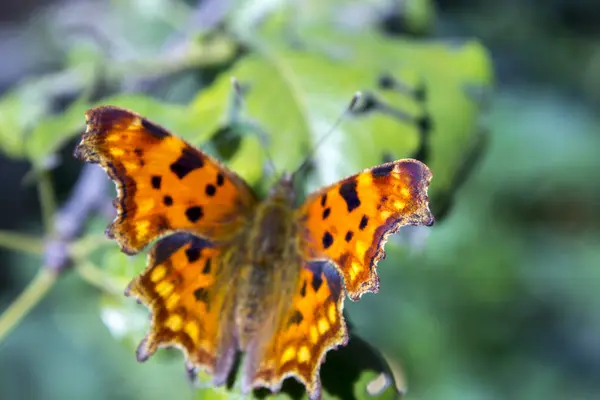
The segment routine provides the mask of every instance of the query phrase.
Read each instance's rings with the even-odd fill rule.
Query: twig
[[[39,176],[37,183],[38,189],[38,194],[41,210],[43,223],[46,234],[48,237],[52,237],[55,231],[54,218],[56,207],[56,203],[50,175],[49,171],[42,171]]]
[[[0,231],[0,246],[10,250],[23,251],[21,252],[38,255],[43,252],[43,243],[41,239],[27,235],[6,231]]]
[[[109,181],[104,171],[99,166],[95,165],[85,164],[76,183],[71,192],[68,199],[60,209],[56,215],[55,222],[55,228],[58,236],[63,239],[70,240],[76,237],[80,232],[87,219],[89,214],[99,209],[106,203],[111,202],[106,190],[108,187]]]
[[[91,262],[87,260],[77,260],[75,268],[83,280],[92,285],[109,294],[116,296],[122,296],[124,292],[123,287],[114,285],[111,279],[107,279],[107,274]]]
[[[57,275],[51,270],[47,268],[41,268],[35,278],[31,281],[27,287],[0,317],[0,343],[7,335],[22,319],[26,315],[35,307],[53,285],[57,279]]]

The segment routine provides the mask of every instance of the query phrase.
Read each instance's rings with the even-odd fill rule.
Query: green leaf
[[[63,144],[77,133],[81,132],[84,125],[84,114],[89,105],[83,101],[76,101],[69,106],[63,113],[44,117],[27,136],[27,140],[25,143],[25,153],[36,169],[42,169],[46,164],[46,160],[53,154],[60,149]]]
[[[48,111],[49,105],[46,99],[31,87],[23,84],[22,86],[7,93],[0,100],[0,151],[10,157],[20,158],[24,156],[25,152],[25,135],[28,130],[36,124],[39,119]]]
[[[465,158],[478,139],[479,131],[480,103],[470,95],[476,87],[482,93],[490,91],[493,78],[490,58],[488,52],[479,42],[472,40],[458,42],[386,38],[373,32],[360,32],[359,36],[333,32],[326,35],[327,29],[310,31],[308,42],[319,48],[332,48],[347,54],[346,62],[359,65],[378,74],[390,74],[408,88],[418,88],[421,84],[425,91],[425,98],[421,103],[421,112],[431,117],[431,127],[428,132],[419,132],[429,138],[428,158],[423,159],[434,172],[430,192],[434,209],[436,200],[449,195],[453,188],[453,181]],[[387,125],[389,131],[381,130],[383,123],[377,128],[369,127],[361,134],[348,136],[342,144],[341,153],[352,155],[351,159],[355,160],[356,151],[362,155],[361,168],[381,162],[380,156],[382,148],[391,152],[395,158],[413,156],[414,147],[408,143],[414,142],[414,132],[396,123],[396,129]],[[391,91],[386,99],[395,109],[410,113],[414,112],[400,91]],[[343,175],[351,174],[356,166],[347,162],[343,167]],[[370,143],[374,143],[380,151],[366,152]],[[321,163],[321,169],[329,168],[327,159]],[[378,87],[377,93],[390,92]],[[375,81],[371,81],[371,87],[375,87]],[[361,86],[361,90],[370,86]]]
[[[85,129],[85,111],[92,106],[111,105],[130,109],[159,123],[172,130],[174,134],[185,137],[193,136],[196,129],[195,125],[197,121],[189,117],[185,106],[165,103],[144,95],[136,94],[118,94],[104,99],[94,104],[90,104],[82,100],[74,101],[63,113],[43,118],[27,137],[25,148],[27,155],[34,165],[42,166],[47,158],[57,151],[66,141],[79,134]]]
[[[257,51],[241,59],[210,88],[211,101],[225,102],[229,76],[234,76],[246,87],[244,117],[258,124],[270,137],[269,150],[279,170],[290,170],[296,168],[312,147],[329,129],[347,106],[354,92],[359,90],[374,96],[386,107],[386,113],[380,109],[344,120],[319,148],[314,160],[317,167],[318,177],[312,184],[313,188],[383,162],[386,157],[401,158],[421,155],[434,173],[430,194],[437,208],[453,190],[457,174],[479,139],[479,104],[471,95],[475,88],[482,92],[489,90],[492,79],[489,55],[476,40],[460,43],[390,39],[368,32],[353,36],[325,29],[311,32],[298,48],[290,46],[276,26],[266,26],[260,40],[251,42]],[[265,153],[242,149],[237,157],[239,163],[249,165],[265,162]],[[383,76],[390,76],[400,85],[393,90],[378,84]],[[418,96],[419,90],[424,91],[424,100]],[[195,105],[207,103],[199,99]]]

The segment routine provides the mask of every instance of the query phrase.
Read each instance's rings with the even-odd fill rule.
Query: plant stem
[[[43,267],[40,270],[24,291],[9,306],[0,317],[0,344],[10,332],[39,302],[46,294],[56,281],[57,275],[52,271]]]
[[[43,171],[40,175],[38,181],[38,193],[44,227],[47,237],[53,237],[55,230],[54,221],[54,217],[56,210],[56,202],[52,183],[49,171]]]
[[[71,256],[75,259],[80,260],[84,259],[90,255],[93,252],[108,245],[115,245],[108,240],[104,234],[90,234],[72,243],[70,251]]]
[[[0,230],[0,246],[10,250],[16,251],[20,251],[26,253],[38,255],[42,253],[43,249],[43,245],[42,240],[32,236]]]
[[[117,287],[105,273],[91,262],[86,260],[82,260],[76,263],[75,268],[76,270],[83,280],[90,284],[111,295],[122,296],[123,292],[122,288]]]

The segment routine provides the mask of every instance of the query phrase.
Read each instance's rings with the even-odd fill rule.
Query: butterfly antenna
[[[257,124],[252,121],[244,120],[243,122],[246,127],[248,127],[251,132],[255,134],[265,152],[266,159],[273,174],[277,171],[272,157],[269,151],[268,136],[266,132]],[[231,77],[231,83],[235,94],[234,103],[234,109],[237,112],[231,117],[235,121],[239,121],[239,110],[243,109],[244,97],[244,91],[239,82],[235,77]]]
[[[315,154],[318,149],[325,141],[338,127],[348,115],[348,114],[352,113],[355,107],[359,100],[362,96],[362,92],[356,92],[353,96],[348,106],[344,111],[337,119],[330,129],[316,141],[305,158],[292,174],[292,176],[295,176],[301,171],[309,165],[312,158]]]

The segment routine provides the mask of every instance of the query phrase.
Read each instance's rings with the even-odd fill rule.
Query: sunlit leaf
[[[29,129],[36,125],[39,119],[47,112],[49,105],[46,99],[32,88],[26,85],[9,92],[0,98],[0,151],[11,157],[22,157],[25,152],[25,136]]]

